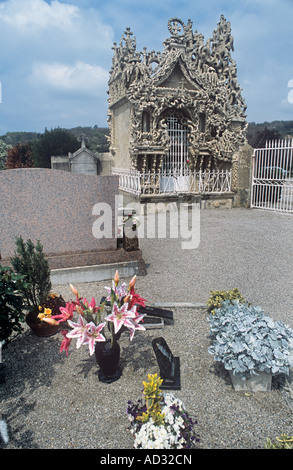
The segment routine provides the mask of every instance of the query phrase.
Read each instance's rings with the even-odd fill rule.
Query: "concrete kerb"
[[[185,302],[160,302],[152,304],[153,307],[164,308],[188,308],[203,309],[207,309],[207,305],[203,303]]]
[[[53,285],[58,285],[100,281],[113,279],[117,268],[121,277],[131,277],[138,273],[139,269],[137,261],[127,261],[118,263],[87,266],[72,267],[68,268],[54,269],[51,270],[51,281]]]

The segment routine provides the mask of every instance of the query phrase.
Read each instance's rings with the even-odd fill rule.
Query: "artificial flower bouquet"
[[[96,342],[105,342],[109,333],[111,338],[111,345],[115,341],[117,333],[124,327],[130,331],[130,340],[132,340],[136,330],[146,330],[140,323],[143,319],[144,315],[139,315],[138,310],[140,305],[145,306],[145,299],[141,298],[135,291],[136,275],[132,278],[128,286],[126,283],[119,285],[119,274],[117,270],[111,287],[106,287],[109,295],[101,305],[97,305],[94,296],[90,302],[85,298],[81,296],[74,286],[70,285],[72,291],[77,300],[66,303],[66,307],[60,308],[60,315],[43,316],[42,320],[51,324],[67,324],[67,328],[61,330],[63,340],[61,344],[60,351],[66,351],[68,356],[68,349],[72,339],[77,339],[76,347],[78,348],[82,345],[88,345],[91,356],[94,352]],[[74,313],[78,316],[77,321],[73,321]],[[105,311],[105,316],[102,320],[102,315]]]
[[[130,425],[129,429],[134,436],[134,448],[143,449],[188,449],[193,447],[195,442],[199,441],[198,437],[195,433],[193,428],[196,422],[192,420],[186,411],[183,403],[170,392],[166,393],[162,393],[160,389],[162,382],[161,378],[155,375],[148,375],[149,382],[143,382],[144,388],[143,393],[145,404],[141,398],[135,404],[128,400],[127,413],[130,421]]]
[[[42,303],[43,304],[38,306],[38,311],[37,318],[42,321],[44,321],[44,320],[48,323],[54,324],[54,322],[48,321],[47,320],[60,314],[60,311],[66,307],[66,303],[62,296],[58,296],[58,295],[54,293],[50,293],[47,297]]]

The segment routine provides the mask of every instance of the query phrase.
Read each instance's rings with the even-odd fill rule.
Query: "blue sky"
[[[166,25],[170,18],[177,17],[186,23],[189,18],[193,23],[193,30],[203,34],[205,41],[210,38],[220,19],[222,13],[231,24],[235,50],[231,55],[237,62],[238,80],[247,104],[247,120],[258,122],[293,119],[293,101],[291,92],[293,87],[293,0],[93,0],[0,0],[0,79],[2,92],[0,107],[0,135],[10,131],[32,131],[43,132],[45,128],[107,125],[107,83],[112,60],[113,42],[119,43],[126,26],[130,27],[137,41],[137,50],[163,51],[162,43],[170,35]]]

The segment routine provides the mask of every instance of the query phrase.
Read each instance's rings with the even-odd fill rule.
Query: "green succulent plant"
[[[215,314],[216,309],[221,308],[222,305],[224,301],[228,300],[231,302],[237,300],[241,303],[247,303],[246,301],[242,295],[239,291],[237,287],[233,289],[228,291],[222,290],[210,291],[210,296],[207,302],[208,309],[209,313]]]

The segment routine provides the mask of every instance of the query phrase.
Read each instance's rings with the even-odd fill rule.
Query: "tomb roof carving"
[[[190,19],[185,23],[178,18],[171,18],[167,25],[170,35],[163,43],[163,50],[159,52],[152,51],[148,52],[145,46],[140,53],[136,47],[136,38],[129,27],[124,31],[119,44],[114,43],[112,65],[109,76],[109,126],[113,135],[114,111],[120,103],[127,101],[131,104],[130,154],[136,154],[140,146],[149,146],[149,150],[156,149],[160,146],[162,151],[167,149],[169,140],[164,117],[165,110],[181,110],[189,130],[190,152],[195,157],[203,147],[217,160],[231,161],[233,152],[242,144],[246,143],[246,103],[242,96],[242,91],[238,83],[236,61],[231,57],[234,50],[234,41],[231,31],[231,24],[222,15],[211,37],[205,41],[203,35],[193,28],[193,24]],[[150,112],[150,128],[148,133],[142,131],[141,125],[143,112]],[[199,133],[200,121],[199,116],[205,114],[205,130]]]

